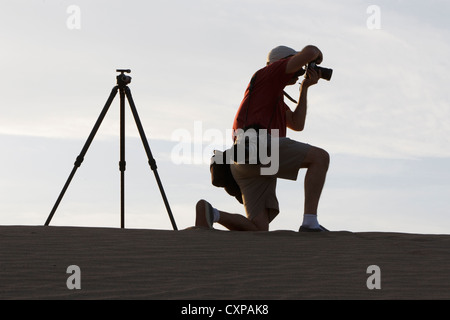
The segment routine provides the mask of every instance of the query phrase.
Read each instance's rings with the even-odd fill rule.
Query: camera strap
[[[284,96],[285,96],[292,102],[296,104],[297,104],[299,103],[288,94],[284,91],[283,92]]]

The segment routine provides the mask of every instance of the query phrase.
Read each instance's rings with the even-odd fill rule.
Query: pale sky
[[[244,214],[244,208],[222,190],[211,186],[208,161],[211,132],[221,133],[223,148],[231,144],[229,131],[246,86],[253,73],[264,66],[268,51],[279,44],[300,50],[309,43],[318,46],[324,54],[323,66],[335,69],[331,82],[321,81],[309,91],[309,107],[305,132],[287,132],[291,138],[324,148],[331,154],[331,166],[319,209],[319,222],[331,230],[431,233],[450,233],[450,169],[450,100],[448,87],[450,67],[450,3],[446,1],[251,1],[245,0],[193,1],[65,1],[53,0],[3,1],[0,12],[2,76],[0,82],[2,97],[0,105],[0,145],[4,155],[0,159],[0,225],[39,225],[44,223],[115,83],[116,68],[131,68],[132,81],[130,87],[178,227],[182,229],[194,225],[196,202],[203,197],[221,210]],[[117,97],[52,221],[52,225],[120,227],[119,101]],[[130,113],[127,109],[126,228],[171,229],[171,225]],[[271,230],[299,230],[303,212],[303,171],[298,181],[279,181],[277,191],[281,212],[271,225]],[[181,144],[178,134],[185,132],[184,143],[191,147],[191,162],[178,164],[172,151]],[[297,99],[299,89],[297,85],[286,88]]]

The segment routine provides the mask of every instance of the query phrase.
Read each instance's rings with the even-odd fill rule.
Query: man
[[[270,132],[278,134],[279,149],[279,169],[275,175],[261,175],[261,165],[236,163],[231,164],[231,169],[233,176],[241,189],[245,209],[247,217],[240,215],[217,210],[205,200],[200,200],[196,206],[196,226],[212,228],[214,221],[231,230],[248,231],[268,231],[270,222],[279,214],[278,202],[275,191],[277,178],[296,180],[300,168],[307,168],[304,184],[304,209],[303,222],[299,230],[301,232],[321,232],[328,231],[318,223],[317,214],[318,205],[329,165],[329,155],[325,150],[306,144],[292,140],[286,137],[287,128],[301,132],[304,128],[307,110],[307,96],[309,87],[316,84],[321,76],[314,69],[308,69],[305,78],[301,83],[299,102],[293,112],[283,101],[283,91],[286,86],[295,84],[304,66],[311,62],[321,63],[323,58],[322,53],[317,47],[309,45],[299,52],[284,46],[277,47],[270,51],[267,60],[267,65],[255,74],[255,78],[247,88],[242,102],[235,117],[233,127],[234,132],[251,126],[266,129]]]

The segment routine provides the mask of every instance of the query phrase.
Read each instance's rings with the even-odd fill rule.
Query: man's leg
[[[325,183],[326,175],[328,170],[330,159],[329,154],[325,150],[315,147],[311,147],[308,152],[301,166],[303,168],[307,168],[307,171],[304,183],[305,195],[304,214],[308,214],[317,215],[317,212],[319,201],[323,187]]]
[[[268,231],[269,227],[269,220],[268,209],[265,210],[267,211],[260,214],[252,220],[247,219],[244,215],[228,213],[223,211],[219,211],[220,217],[217,222],[230,230],[237,231]],[[196,226],[209,227],[209,226],[206,220],[205,214],[208,203],[204,200],[200,200],[196,206]]]
[[[250,220],[243,216],[239,214],[232,214],[220,211],[220,220],[217,222],[230,230],[237,231],[269,231],[269,219],[268,208],[264,212],[260,214],[252,220]]]

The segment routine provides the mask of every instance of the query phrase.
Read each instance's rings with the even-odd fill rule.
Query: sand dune
[[[450,299],[450,235],[426,235],[391,233],[365,233],[335,232],[323,234],[308,234],[289,231],[258,232],[254,233],[231,232],[193,228],[177,231],[94,228],[23,226],[0,226],[0,299],[227,299],[278,300],[307,299]],[[66,272],[70,265],[77,265],[80,269],[81,290],[69,290],[65,282],[72,275]],[[368,290],[367,279],[372,275],[367,273],[367,268],[372,265],[379,265],[381,289]]]

